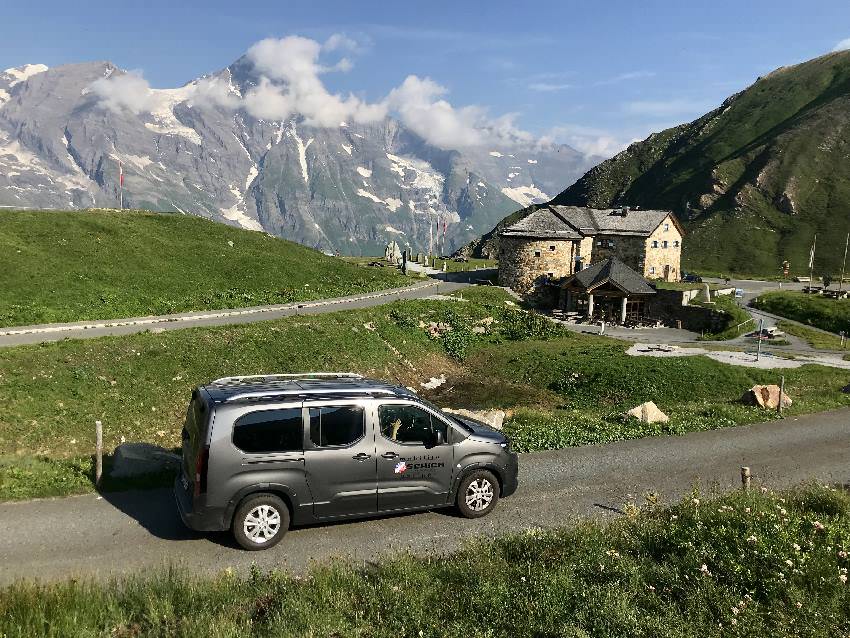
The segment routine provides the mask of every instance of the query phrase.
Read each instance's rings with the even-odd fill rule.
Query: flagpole
[[[850,244],[850,233],[848,233],[845,243],[845,248],[843,260],[842,265],[841,276],[839,282],[839,293],[842,291],[843,281],[845,270],[847,253],[848,251],[848,244]]]

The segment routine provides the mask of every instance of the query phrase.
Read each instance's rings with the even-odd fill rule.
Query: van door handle
[[[371,455],[364,453],[359,453],[351,457],[355,460],[359,461],[363,461],[367,460],[371,458]]]
[[[397,453],[389,451],[382,454],[382,458],[389,459],[393,459],[398,458],[399,455]]]

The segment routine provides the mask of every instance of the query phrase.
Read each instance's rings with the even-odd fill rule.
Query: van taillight
[[[209,455],[209,446],[204,446],[197,456],[194,481],[194,496],[196,497],[203,493],[205,493],[207,489],[207,475]]]

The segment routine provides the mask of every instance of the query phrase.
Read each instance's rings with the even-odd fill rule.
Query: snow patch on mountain
[[[362,177],[367,178],[371,177],[372,173],[372,171],[371,170],[361,166],[356,166],[356,170]]]
[[[501,192],[507,197],[517,202],[523,206],[527,206],[533,203],[540,203],[548,201],[552,198],[532,184],[528,186],[520,186],[511,188],[507,187],[501,189]]]
[[[341,147],[347,152],[349,156],[352,155],[352,149],[353,147],[348,145],[342,144],[341,143]]]
[[[41,64],[26,64],[20,67],[11,68],[4,70],[2,74],[11,79],[8,85],[10,88],[27,80],[37,74],[45,72],[48,70],[48,66]]]
[[[389,225],[387,225],[384,229],[385,231],[389,233],[405,235],[406,234],[403,230],[399,230]]]
[[[502,153],[496,151],[493,151],[489,152],[489,155],[493,157],[500,158],[504,156]]]
[[[260,231],[264,230],[261,224],[239,209],[239,204],[235,204],[227,209],[223,208],[219,210],[226,220],[237,222],[242,227],[248,230]]]
[[[306,157],[306,150],[315,139],[311,138],[305,144],[302,139],[298,136],[296,126],[294,121],[292,121],[291,126],[288,132],[291,137],[295,140],[297,147],[300,166],[305,184],[309,185],[308,167]]]
[[[196,83],[190,83],[183,87],[175,89],[151,89],[157,101],[157,106],[150,112],[154,122],[146,122],[145,127],[154,132],[165,135],[176,135],[182,137],[195,144],[200,146],[202,142],[200,135],[192,128],[182,123],[174,113],[174,107],[188,100],[193,95]]]

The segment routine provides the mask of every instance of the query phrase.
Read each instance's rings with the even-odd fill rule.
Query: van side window
[[[438,419],[432,417],[430,413],[418,407],[410,405],[389,405],[379,406],[379,423],[382,435],[388,439],[403,444],[425,445],[431,444],[434,439],[434,433],[438,428],[442,433],[445,442],[447,434],[447,425]]]
[[[255,411],[244,415],[235,422],[233,432],[233,444],[245,453],[265,453],[303,451],[303,426],[301,408],[292,408],[290,409]]]
[[[324,407],[310,408],[310,440],[318,447],[330,447],[347,446],[353,444],[365,435],[364,408],[357,406],[326,406]]]

